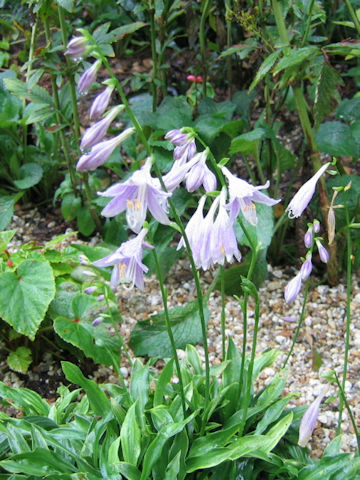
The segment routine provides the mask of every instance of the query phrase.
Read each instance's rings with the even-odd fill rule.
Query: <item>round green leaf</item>
[[[19,172],[19,180],[14,180],[14,184],[20,189],[26,189],[31,187],[37,184],[42,179],[43,171],[40,165],[36,163],[27,163],[22,165]]]
[[[333,156],[348,156],[356,158],[358,157],[358,147],[352,133],[350,126],[337,121],[329,121],[331,122],[326,122],[320,125],[315,139],[318,149]]]
[[[38,328],[44,317],[48,307],[55,294],[55,282],[51,266],[47,261],[33,260],[26,260],[20,264],[16,273],[12,272],[8,272],[0,274],[0,316],[18,332],[27,336],[33,341]]]

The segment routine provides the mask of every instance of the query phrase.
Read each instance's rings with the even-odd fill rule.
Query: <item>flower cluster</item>
[[[117,182],[98,195],[111,198],[101,213],[106,217],[113,217],[125,211],[128,227],[137,235],[121,245],[114,253],[93,263],[97,267],[114,266],[110,282],[113,287],[124,282],[142,289],[144,284],[143,275],[148,270],[142,262],[142,251],[143,247],[152,248],[145,240],[148,229],[144,227],[148,211],[161,224],[170,225],[168,200],[182,181],[189,192],[194,192],[201,188],[206,192],[200,199],[197,207],[185,229],[186,238],[181,238],[177,249],[189,245],[197,268],[208,269],[217,264],[242,260],[236,237],[234,225],[240,212],[249,225],[256,226],[258,221],[256,207],[258,203],[271,207],[281,200],[270,198],[264,191],[269,187],[269,182],[259,186],[254,186],[232,174],[225,166],[220,167],[213,162],[210,169],[207,163],[210,153],[208,149],[198,152],[195,132],[189,128],[170,130],[164,137],[174,145],[172,167],[161,179],[152,177],[151,172],[153,158],[149,157],[140,169],[132,173],[126,180]],[[110,139],[104,139],[111,124],[124,108],[122,105],[113,107],[106,113],[115,86],[113,80],[106,80],[104,84],[105,88],[95,99],[90,109],[90,118],[97,121],[85,131],[80,146],[84,153],[77,162],[77,169],[83,171],[95,169],[106,161],[118,145],[135,132],[133,127],[127,128],[120,134]],[[326,251],[318,237],[313,241],[312,231],[317,232],[318,225],[314,222],[312,229],[307,232],[305,242],[310,251],[298,275],[288,285],[285,294],[287,301],[292,301],[300,291],[302,281],[309,276],[312,270],[311,255],[313,244],[317,246],[321,260],[326,261]],[[287,209],[291,217],[297,217],[303,212],[312,197],[317,181],[329,165],[325,164],[296,194]],[[82,74],[78,83],[79,93],[86,93],[94,82],[102,61],[96,58],[94,63]],[[70,41],[66,54],[72,59],[77,60],[89,51],[82,38],[76,38]],[[221,190],[217,191],[220,176],[223,183]],[[204,207],[211,202],[206,213]]]

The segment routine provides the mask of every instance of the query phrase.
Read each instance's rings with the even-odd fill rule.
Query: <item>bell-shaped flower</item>
[[[298,443],[301,447],[305,447],[309,441],[312,435],[314,429],[316,425],[317,420],[320,410],[320,405],[326,392],[326,388],[316,399],[308,408],[302,418],[299,429],[299,436]]]
[[[98,118],[104,113],[107,108],[109,104],[114,87],[113,85],[108,85],[101,93],[97,95],[93,101],[91,106],[89,115],[91,120],[93,120]]]
[[[85,70],[81,76],[77,85],[77,86],[79,93],[85,94],[96,80],[97,73],[101,65],[101,61],[97,60],[93,65],[86,70]]]
[[[199,159],[186,175],[186,189],[190,192],[197,190],[202,184],[206,192],[216,191],[217,186],[216,177],[212,171],[206,166],[207,153],[205,149],[203,152],[196,154],[194,158],[198,156]]]
[[[299,293],[301,289],[302,285],[302,273],[301,271],[286,285],[284,295],[286,303],[291,303],[295,300]]]
[[[75,37],[70,40],[67,46],[67,50],[63,53],[66,55],[76,62],[81,60],[84,56],[86,52],[87,41],[86,38],[81,36],[82,37]]]
[[[314,194],[317,182],[321,176],[326,170],[330,164],[330,162],[328,162],[319,169],[312,178],[307,181],[298,191],[293,198],[285,210],[288,212],[289,218],[296,218],[300,216],[307,207],[311,200]]]
[[[86,130],[82,138],[80,146],[80,150],[85,150],[100,142],[105,136],[110,125],[117,115],[124,109],[123,105],[112,108],[109,112],[104,118],[93,125]]]
[[[166,224],[170,223],[168,216],[168,202],[167,200],[171,193],[163,191],[160,187],[158,179],[154,179],[150,174],[151,166],[151,160],[149,157],[141,169],[133,173],[130,178],[123,182],[114,185],[103,192],[99,192],[99,196],[114,197],[102,211],[102,215],[108,217],[112,217],[126,210],[126,217],[129,228],[136,233],[140,231],[146,218],[147,208],[159,223]]]
[[[121,144],[124,140],[134,133],[135,129],[133,128],[128,128],[121,133],[117,136],[108,140],[105,140],[93,146],[89,153],[82,155],[77,163],[76,168],[79,171],[83,171],[94,170],[99,166],[105,163],[112,153],[117,146]]]
[[[247,221],[252,225],[256,226],[257,222],[256,208],[255,203],[261,203],[270,206],[277,204],[281,200],[275,200],[260,192],[260,190],[266,189],[270,186],[268,181],[265,185],[262,185],[255,187],[245,181],[234,176],[226,167],[222,167],[223,174],[227,177],[229,185],[229,195],[230,199],[229,206],[231,213],[231,218],[235,220],[240,210]]]
[[[97,267],[103,267],[114,266],[111,277],[110,285],[113,289],[120,283],[129,283],[131,289],[135,284],[139,289],[143,290],[144,286],[144,279],[143,274],[147,272],[148,268],[142,262],[142,251],[143,247],[150,248],[154,247],[143,241],[149,229],[143,228],[136,237],[123,243],[114,253],[92,263]]]
[[[225,208],[226,192],[224,189],[219,196],[215,198],[208,212],[204,218],[203,214],[203,210],[206,199],[205,195],[200,199],[197,210],[189,221],[185,231],[189,243],[196,267],[206,270],[215,264],[223,264],[226,258],[229,262],[233,261],[233,257],[237,258],[240,262],[241,255],[238,249],[235,234],[233,228],[233,224],[228,215]],[[178,249],[186,245],[183,237],[179,242]],[[218,212],[216,219],[214,217],[217,210]]]
[[[231,221],[226,208],[226,189],[223,188],[219,197],[219,205],[218,214],[213,225],[210,244],[213,263],[224,265],[225,259],[230,263],[232,263],[235,257],[238,261],[241,261],[241,254],[239,250],[235,233],[233,226],[233,222]]]

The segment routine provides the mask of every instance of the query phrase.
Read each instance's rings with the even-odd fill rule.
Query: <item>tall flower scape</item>
[[[125,180],[111,186],[106,190],[97,194],[111,199],[101,213],[106,217],[113,217],[125,211],[128,228],[138,235],[123,244],[112,254],[94,263],[97,267],[115,266],[111,277],[111,287],[115,287],[120,283],[127,283],[142,289],[144,285],[143,275],[148,269],[142,262],[142,248],[154,248],[145,241],[148,230],[145,223],[148,211],[160,224],[170,225],[168,200],[183,181],[188,192],[194,192],[204,188],[205,193],[200,197],[197,208],[188,222],[185,231],[196,267],[206,270],[217,264],[222,265],[226,262],[241,261],[241,255],[235,233],[234,224],[239,214],[251,225],[257,226],[256,204],[260,203],[269,206],[277,204],[281,200],[271,198],[262,192],[269,188],[269,182],[259,186],[254,186],[232,174],[225,166],[220,167],[215,164],[211,170],[207,164],[209,155],[208,148],[198,153],[195,139],[197,133],[188,128],[169,130],[164,137],[174,145],[173,156],[174,162],[169,172],[160,179],[151,175],[153,157],[148,157],[142,167]],[[114,138],[104,139],[111,124],[124,109],[124,105],[119,105],[107,110],[115,85],[111,78],[103,82],[105,88],[94,100],[90,109],[90,118],[98,120],[84,134],[80,145],[83,153],[77,164],[77,170],[84,171],[93,170],[106,162],[115,149],[127,138],[135,133],[135,128],[128,128]],[[317,182],[330,164],[326,164],[306,183],[301,187],[287,208],[291,218],[300,216],[312,198]],[[318,231],[316,220],[314,226],[310,228],[307,234],[307,246],[311,248],[298,275],[290,282],[285,291],[286,302],[292,302],[300,291],[302,282],[311,274],[312,231]],[[83,94],[87,92],[96,80],[96,76],[102,61],[97,59],[81,76],[78,83],[79,92]],[[76,61],[89,52],[85,39],[77,37],[70,41],[66,54]],[[314,240],[318,247],[321,259],[326,263],[328,254],[318,238]],[[178,245],[178,249],[186,246],[183,236]],[[222,188],[218,191],[217,177],[222,179]],[[228,182],[225,186],[224,176]],[[206,204],[209,208],[204,212]]]

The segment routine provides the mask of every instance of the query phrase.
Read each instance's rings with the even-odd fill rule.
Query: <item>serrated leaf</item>
[[[255,77],[249,88],[249,92],[260,82],[271,69],[275,63],[279,56],[282,51],[282,49],[280,49],[275,51],[268,56],[266,58],[262,64],[257,72]]]
[[[7,358],[7,362],[10,368],[15,371],[25,374],[27,372],[28,368],[32,361],[32,353],[30,349],[26,347],[21,346],[16,349],[16,351],[10,353]]]
[[[312,46],[305,47],[296,49],[292,49],[286,52],[282,58],[279,61],[273,73],[276,74],[285,69],[296,66],[302,63],[303,61],[308,60],[311,55],[319,51],[318,47]]]
[[[20,167],[19,174],[19,179],[14,180],[14,184],[21,189],[27,189],[37,184],[41,180],[43,173],[43,169],[39,164],[35,163],[26,163]]]
[[[339,94],[336,88],[338,84],[343,84],[341,77],[336,70],[331,67],[328,63],[324,62],[321,69],[316,85],[314,108],[315,129],[317,129],[320,124],[323,120],[332,110],[331,97],[339,101]]]
[[[164,358],[168,358],[172,356],[172,350],[167,331],[165,321],[164,312],[152,316],[148,319],[137,323],[131,334],[130,341],[130,346],[134,351],[136,355],[144,355]],[[190,302],[184,306],[176,307],[169,310],[169,314],[175,342],[177,348],[185,348],[186,344],[190,343],[194,344],[200,341],[202,337],[198,306],[196,301]],[[208,321],[209,315],[208,309],[204,307],[205,320]]]
[[[7,272],[0,275],[0,316],[17,331],[27,336],[32,340],[34,340],[37,330],[43,319],[49,305],[55,294],[55,284],[53,272],[49,262],[36,260],[26,260],[19,265],[16,273],[12,272]]]

